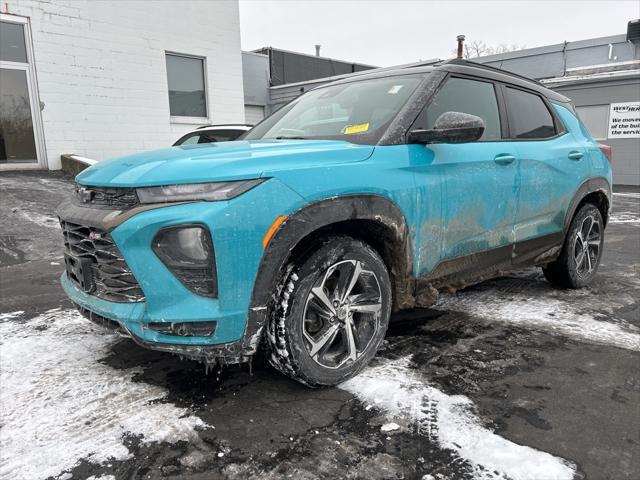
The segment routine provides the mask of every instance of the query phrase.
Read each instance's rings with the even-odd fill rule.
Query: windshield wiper
[[[307,139],[307,137],[299,136],[286,136],[282,135],[284,136],[277,136],[274,138],[278,140],[287,139],[295,139],[299,140],[303,139]]]

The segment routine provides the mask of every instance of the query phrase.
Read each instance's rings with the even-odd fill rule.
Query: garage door
[[[264,107],[260,106],[250,105],[245,105],[244,109],[245,111],[245,123],[254,125],[260,122],[264,117]]]

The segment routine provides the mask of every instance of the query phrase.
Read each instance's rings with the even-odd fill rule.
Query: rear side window
[[[556,134],[553,118],[544,101],[537,95],[509,87],[506,87],[506,101],[508,106],[508,110],[510,129],[512,138],[521,139],[542,139],[551,137]]]
[[[480,140],[485,141],[499,140],[501,136],[500,120],[497,100],[493,83],[453,77],[449,79],[443,87],[438,91],[429,104],[421,113],[414,124],[413,129],[431,129],[439,116],[444,113],[452,111],[475,115],[483,119],[485,126],[485,130]]]

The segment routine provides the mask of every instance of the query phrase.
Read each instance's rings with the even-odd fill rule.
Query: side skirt
[[[513,269],[546,264],[556,259],[560,254],[564,240],[564,232],[559,232],[497,248],[450,259],[439,263],[430,274],[415,280],[415,298],[417,307],[427,307],[436,303],[439,290],[455,291],[476,283],[501,275]]]

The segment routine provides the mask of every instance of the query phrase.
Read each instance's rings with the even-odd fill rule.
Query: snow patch
[[[198,437],[195,428],[206,426],[198,417],[188,415],[188,410],[161,402],[167,391],[160,387],[131,381],[138,369],[118,370],[99,362],[110,353],[110,347],[119,340],[116,336],[97,329],[74,310],[53,309],[27,322],[0,322],[0,423],[3,427],[0,431],[0,478],[37,480],[71,469],[81,457],[97,464],[111,458],[124,459],[131,455],[121,440],[126,432],[143,436],[143,442],[159,442],[196,441]]]
[[[474,406],[470,399],[462,395],[450,396],[426,383],[415,370],[409,368],[409,358],[405,357],[365,369],[361,374],[341,384],[341,388],[355,395],[363,401],[373,403],[400,422],[409,420],[417,425],[418,432],[437,442],[441,447],[452,450],[475,467],[474,478],[478,479],[493,480],[497,478],[494,471],[499,473],[500,477],[515,480],[547,479],[568,480],[574,478],[575,466],[565,460],[526,446],[516,444],[496,434],[484,426],[474,412]]]
[[[0,313],[0,322],[14,319],[19,317],[23,315],[25,311],[13,311],[15,312]]]
[[[640,199],[640,193],[636,192],[628,192],[622,193],[614,192],[613,195],[615,196],[633,198]]]
[[[380,430],[384,433],[395,431],[400,429],[400,427],[397,423],[393,422],[391,422],[385,424],[381,426]]]
[[[60,229],[60,225],[58,220],[54,217],[48,215],[44,215],[36,212],[28,211],[19,211],[20,215],[25,219],[39,226],[49,228]]]
[[[609,218],[609,223],[616,224],[640,224],[640,215],[630,212],[622,212],[617,214],[612,214]]]
[[[522,293],[490,292],[469,290],[450,295],[442,295],[436,309],[468,314],[486,321],[507,323],[549,333],[562,335],[583,342],[613,346],[634,351],[640,351],[640,329],[623,320],[613,322],[598,320],[590,314],[578,311],[574,305],[580,304],[578,297],[569,299],[559,299],[541,295],[531,296]]]

